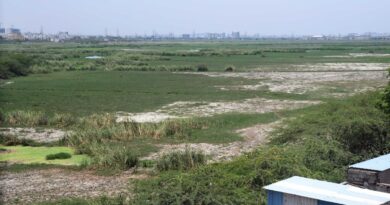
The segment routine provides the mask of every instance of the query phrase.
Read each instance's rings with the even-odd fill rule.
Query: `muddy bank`
[[[60,140],[67,136],[71,132],[66,132],[61,130],[53,129],[28,128],[0,128],[0,133],[4,135],[8,135],[15,136],[20,139],[26,139],[31,140],[42,143],[46,143],[55,142]]]

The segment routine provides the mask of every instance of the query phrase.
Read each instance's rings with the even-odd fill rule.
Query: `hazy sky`
[[[110,34],[116,34],[117,28],[121,35],[151,33],[155,31],[159,33],[166,33],[173,32],[177,34],[181,33],[224,32],[239,31],[250,34],[256,33],[265,34],[325,34],[376,32],[390,32],[390,0],[137,0],[6,0],[0,0],[0,22],[7,27],[12,25],[25,31],[39,32],[41,25],[46,32],[68,31],[74,34],[104,34],[106,28]]]

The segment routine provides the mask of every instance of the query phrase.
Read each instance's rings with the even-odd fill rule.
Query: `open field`
[[[190,193],[194,201],[199,202],[206,195],[216,203],[255,204],[264,203],[264,193],[260,190],[261,186],[276,179],[296,174],[335,181],[341,180],[343,171],[350,161],[383,153],[388,148],[386,143],[372,141],[360,148],[365,150],[359,154],[350,133],[357,137],[362,132],[373,139],[384,139],[383,133],[388,133],[388,123],[377,104],[381,99],[377,91],[384,88],[388,82],[386,69],[390,67],[390,43],[385,41],[328,42],[268,41],[248,41],[236,42],[143,42],[108,44],[60,44],[38,43],[5,44],[1,46],[0,54],[17,53],[34,58],[28,76],[0,80],[0,130],[1,144],[0,161],[7,161],[0,183],[6,183],[5,202],[11,204],[59,200],[65,197],[94,198],[107,194],[113,197],[123,194],[134,199],[134,205],[146,200],[164,204],[177,200]],[[168,159],[167,164],[191,165],[188,169],[161,171],[156,168],[164,156]],[[61,152],[72,154],[70,159],[45,160],[46,155]],[[168,156],[173,152],[190,149],[200,153],[182,157]],[[210,164],[193,166],[197,158],[205,159]],[[36,197],[27,193],[35,189],[43,197]],[[357,131],[348,129],[355,126],[363,126]],[[66,168],[62,165],[71,165],[77,169]],[[198,68],[206,68],[206,72],[198,72]],[[294,167],[292,171],[281,164]],[[205,186],[213,181],[215,187]],[[101,56],[94,60],[87,56]],[[311,160],[322,162],[323,167]],[[233,70],[225,71],[228,66]],[[335,157],[330,160],[327,155]],[[66,192],[59,191],[65,187]]]
[[[390,45],[387,41],[344,42],[298,41],[253,41],[233,42],[224,41],[220,42],[158,42],[146,43],[140,42],[116,44],[63,44],[59,45],[30,43],[19,45],[11,44],[2,45],[2,51],[24,53],[42,60],[32,67],[35,72],[49,72],[59,70],[152,70],[187,71],[191,69],[195,71],[198,64],[206,64],[210,71],[224,71],[227,66],[232,65],[236,67],[237,71],[264,70],[285,70],[289,68],[293,69],[295,65],[333,63],[372,63],[376,64],[389,63]],[[101,59],[85,59],[89,56],[101,56]]]

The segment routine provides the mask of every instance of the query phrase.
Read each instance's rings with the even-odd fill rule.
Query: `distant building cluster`
[[[24,40],[24,37],[21,32],[20,29],[12,28],[2,28],[0,25],[0,37],[5,39],[12,40]]]
[[[28,32],[23,34],[26,40],[37,41],[44,41],[59,42],[63,42],[67,41],[72,40],[75,36],[70,35],[68,32],[59,32],[56,34],[44,34],[43,32],[37,33]]]
[[[22,33],[20,29],[16,28],[2,28],[0,24],[0,39],[3,39],[13,41],[46,41],[55,42],[78,41],[101,41],[105,42],[116,41],[148,41],[171,40],[182,40],[186,41],[197,40],[268,40],[297,40],[320,41],[343,40],[390,40],[390,34],[376,33],[366,33],[362,34],[354,33],[344,35],[270,35],[250,34],[252,35],[242,34],[238,31],[234,31],[230,33],[197,33],[193,32],[192,34],[188,33],[177,35],[173,33],[165,34],[158,34],[156,31],[149,35],[148,34],[140,35],[137,34],[124,36],[120,36],[118,30],[116,36],[108,35],[106,31],[104,35],[72,35],[68,32],[64,31],[53,34],[45,34],[42,28],[39,33],[29,32]]]

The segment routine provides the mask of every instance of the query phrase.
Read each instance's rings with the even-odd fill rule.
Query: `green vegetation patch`
[[[189,170],[200,166],[206,164],[206,155],[201,152],[195,150],[191,150],[188,146],[184,151],[177,151],[166,154],[161,157],[157,162],[156,166],[157,170],[161,171],[174,170]]]
[[[135,204],[141,204],[145,201],[150,201],[156,204],[188,203],[201,204],[266,204],[265,192],[261,187],[295,175],[337,182],[344,181],[346,169],[348,165],[388,152],[390,148],[389,140],[390,126],[388,122],[388,116],[376,107],[379,97],[378,93],[371,93],[350,98],[346,100],[340,100],[303,110],[275,133],[269,145],[239,158],[231,162],[207,165],[188,172],[164,172],[160,177],[139,182],[136,191]]]
[[[109,113],[121,111],[130,112],[139,112],[154,111],[165,105],[178,101],[206,101],[210,102],[221,101],[228,101],[260,97],[282,99],[308,99],[303,95],[274,93],[263,91],[244,91],[242,90],[222,91],[216,86],[231,85],[241,85],[254,84],[255,81],[246,79],[234,78],[227,80],[224,78],[214,78],[201,75],[187,74],[177,74],[165,72],[137,72],[111,71],[109,72],[99,71],[93,72],[60,72],[49,74],[32,75],[27,77],[14,79],[14,83],[0,88],[0,102],[3,110],[11,111],[14,110],[27,110],[51,113],[67,113],[78,116],[83,116],[98,113]],[[36,117],[33,121],[42,122],[46,122],[44,118]]]
[[[68,153],[61,152],[59,153],[46,155],[46,160],[50,160],[63,159],[68,159],[72,157],[72,155]]]
[[[18,146],[0,146],[0,148],[7,149],[7,152],[0,153],[0,161],[7,161],[11,163],[26,164],[43,164],[64,165],[81,165],[90,158],[85,155],[74,155],[73,149],[68,147],[40,147]],[[71,158],[65,159],[60,159],[46,160],[46,156],[50,155],[54,155],[58,153],[64,153],[71,156]]]

